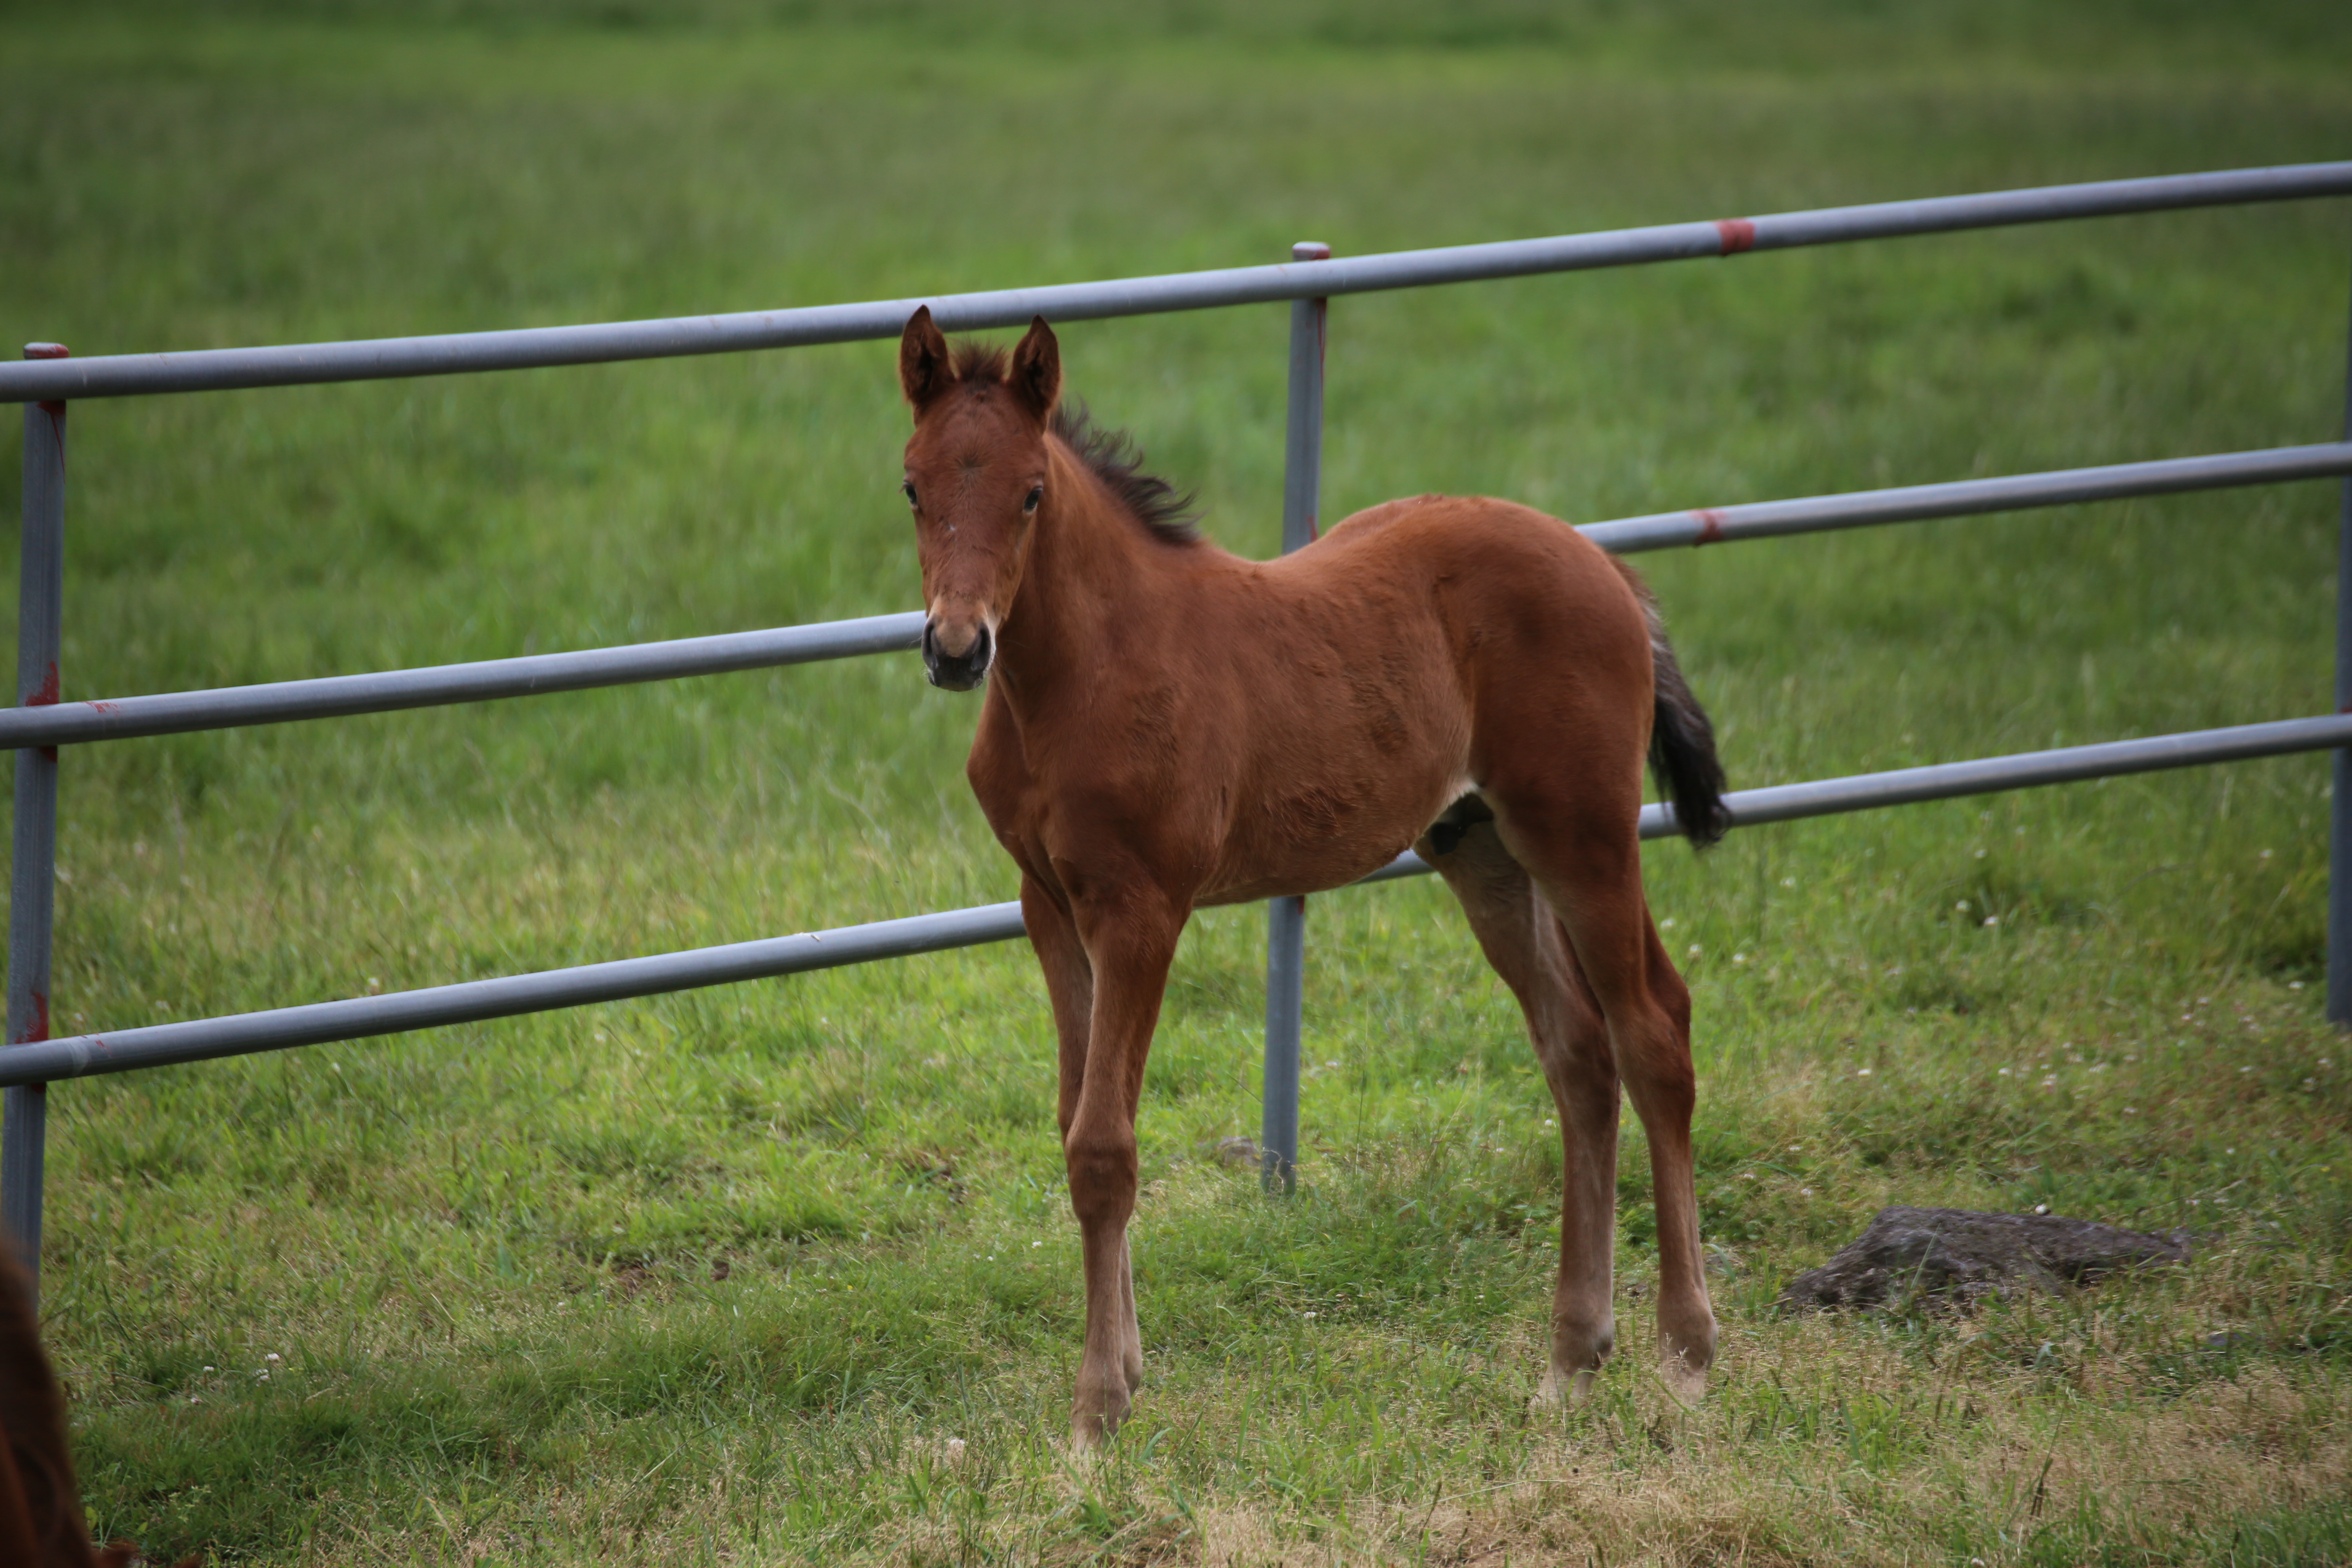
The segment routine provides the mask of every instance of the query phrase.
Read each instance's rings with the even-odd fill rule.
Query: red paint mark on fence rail
[[[1702,529],[1698,537],[1693,542],[1694,546],[1720,542],[1724,537],[1722,527],[1723,516],[1720,510],[1713,509],[1699,509],[1693,513],[1701,521]]]
[[[1721,256],[1727,257],[1748,251],[1754,247],[1757,228],[1752,221],[1744,219],[1725,219],[1715,222],[1721,239]]]

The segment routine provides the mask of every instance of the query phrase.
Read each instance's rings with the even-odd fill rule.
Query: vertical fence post
[[[1306,899],[1299,896],[1271,900],[1268,908],[1268,961],[1261,1155],[1262,1178],[1267,1191],[1293,1191],[1298,1142]],[[1313,542],[1318,532],[1328,299],[1295,300],[1291,311],[1282,550],[1286,554]],[[1328,260],[1331,247],[1318,242],[1299,242],[1292,247],[1293,261]]]
[[[2352,750],[2333,752],[2330,849],[2326,962],[2326,1018],[2339,1027],[2352,1027]],[[2335,698],[2338,713],[2352,712],[2352,475],[2342,481],[2338,563]],[[2352,316],[2347,317],[2345,441],[2352,441]]]
[[[41,402],[25,405],[17,687],[19,706],[58,701],[62,588],[62,536],[67,410],[64,402]],[[16,751],[5,1027],[10,1046],[48,1038],[58,763],[55,748],[24,748]],[[0,1125],[0,1220],[18,1250],[37,1299],[46,1125],[46,1084],[8,1088]],[[26,358],[66,358],[61,344],[26,344]]]

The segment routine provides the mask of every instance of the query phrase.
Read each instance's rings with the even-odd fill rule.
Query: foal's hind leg
[[[1651,923],[1641,882],[1639,850],[1632,813],[1588,807],[1555,790],[1529,790],[1496,798],[1501,841],[1530,874],[1565,927],[1576,961],[1605,1017],[1610,1055],[1644,1126],[1650,1146],[1660,1268],[1657,1331],[1664,1376],[1676,1395],[1692,1401],[1703,1393],[1717,1331],[1705,1285],[1697,1221],[1690,1127],[1696,1092],[1689,1043],[1689,996]]]
[[[1440,852],[1426,837],[1418,847],[1454,891],[1487,959],[1520,1003],[1534,1047],[1559,1111],[1562,1146],[1561,1250],[1552,1308],[1550,1357],[1537,1401],[1549,1405],[1583,1394],[1614,1344],[1612,1281],[1619,1100],[1618,1082],[1601,1011],[1578,966],[1561,925],[1518,862],[1505,849],[1491,821],[1470,825],[1449,851]]]

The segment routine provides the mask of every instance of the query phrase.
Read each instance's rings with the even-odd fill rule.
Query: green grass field
[[[1530,1418],[1556,1229],[1557,1138],[1517,1016],[1438,887],[1416,882],[1318,898],[1310,913],[1304,1190],[1277,1204],[1203,1150],[1256,1124],[1263,919],[1216,910],[1187,934],[1150,1072],[1136,1249],[1148,1387],[1108,1462],[1078,1474],[1059,1455],[1082,1303],[1052,1116],[1050,1024],[1019,944],[691,995],[61,1086],[53,1091],[44,1301],[97,1529],[222,1563],[2315,1563],[2352,1561],[2352,1065],[2320,1014],[2327,766],[2309,757],[1741,831],[1707,857],[1654,845],[1652,895],[1698,997],[1700,1188],[1726,1353],[1707,1402],[1674,1410],[1640,1354],[1654,1263],[1639,1132],[1622,1162],[1621,1356],[1584,1410]],[[2352,156],[2352,14],[2339,6],[1380,4],[1140,7],[284,3],[194,16],[176,7],[0,9],[0,322],[89,354],[739,310],[1251,263],[1313,237],[1344,254],[2035,184]],[[64,761],[56,1007],[59,1028],[112,1027],[654,952],[1013,897],[959,766],[976,711],[897,658],[503,704],[69,751]],[[1427,489],[1507,494],[1575,518],[2331,438],[2342,428],[2352,230],[2343,201],[2078,224],[1341,300],[1333,308],[1326,513]],[[661,363],[78,405],[71,416],[65,691],[86,698],[473,658],[908,609],[916,597],[888,344]],[[2327,710],[2336,487],[2306,483],[1646,557],[1738,787]],[[1272,307],[1066,328],[1070,387],[1202,496],[1213,537],[1254,555],[1277,541],[1286,312]],[[2200,1233],[2189,1268],[1960,1316],[1791,1319],[1772,1300],[1886,1202],[2027,1207]]]

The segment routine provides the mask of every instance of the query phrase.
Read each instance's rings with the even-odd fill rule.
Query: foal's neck
[[[1170,613],[1166,594],[1178,550],[1155,539],[1060,437],[1049,437],[1046,497],[1035,522],[1020,587],[1001,629],[997,671],[1018,717],[1051,692],[1094,685],[1106,660],[1116,659],[1124,631]]]

